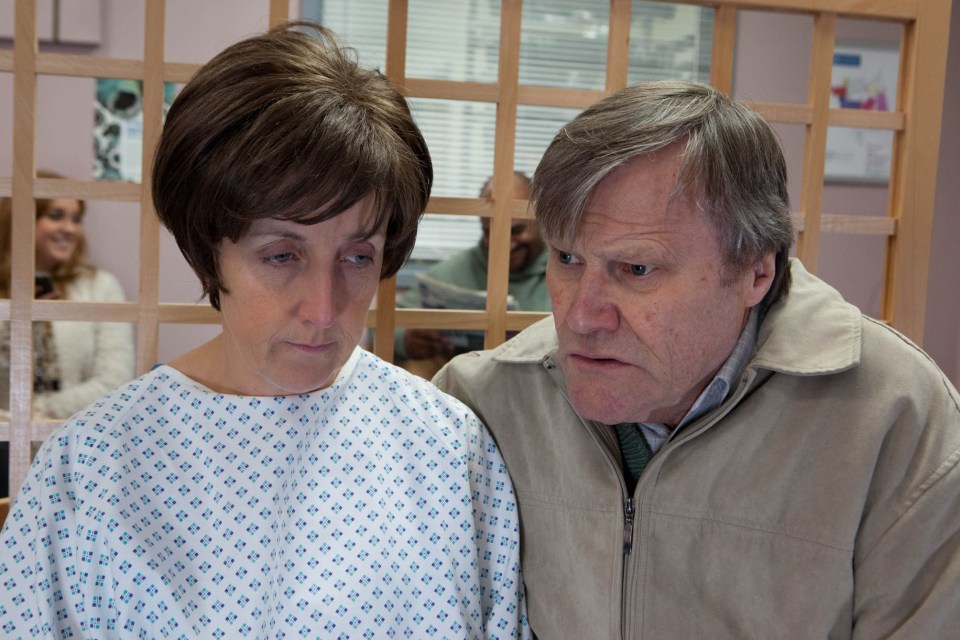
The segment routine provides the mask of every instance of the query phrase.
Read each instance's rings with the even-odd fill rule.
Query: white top
[[[165,365],[109,394],[65,424],[45,442],[12,509],[0,539],[0,632],[23,637],[278,638],[528,638],[519,565],[519,522],[513,490],[503,460],[487,430],[464,405],[429,384],[357,348],[330,388],[309,394],[279,397],[232,396],[213,392]]]
[[[134,353],[133,330],[131,323],[111,322],[55,321],[51,323],[60,374],[60,390],[34,394],[33,417],[63,419],[84,408],[107,392],[132,379],[134,375]],[[101,269],[95,269],[77,278],[67,285],[65,299],[72,301],[97,301],[120,302],[125,300],[123,289],[116,277]],[[0,350],[0,417],[8,416],[9,396],[9,348]],[[0,331],[9,335],[9,322]]]

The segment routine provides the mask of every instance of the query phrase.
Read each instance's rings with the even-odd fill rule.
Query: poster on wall
[[[93,178],[100,180],[114,180],[140,182],[142,171],[142,143],[143,125],[142,102],[143,87],[141,80],[121,79],[97,79],[94,119],[94,155]],[[165,82],[163,112],[164,118],[176,93],[176,84]]]
[[[881,111],[895,111],[899,55],[898,48],[875,45],[842,45],[838,42],[833,58],[830,104],[831,108],[842,108]],[[825,165],[825,179],[832,181],[857,182],[885,182],[889,180],[892,154],[893,132],[889,131],[859,128],[831,127],[828,132]]]

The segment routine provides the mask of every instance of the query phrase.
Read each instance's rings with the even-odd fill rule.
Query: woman
[[[34,380],[33,413],[35,418],[67,418],[110,390],[132,378],[134,370],[134,352],[131,326],[126,323],[80,322],[67,321],[47,322],[34,322]],[[124,301],[122,286],[113,275],[86,263],[86,244],[83,231],[84,201],[72,199],[37,199],[35,239],[36,294],[38,298],[78,301]],[[11,277],[10,251],[11,243],[11,200],[3,197],[0,201],[0,297],[9,298]],[[3,411],[9,407],[9,324],[4,322],[0,327],[0,400]],[[59,174],[38,170],[38,178],[63,178]]]
[[[223,313],[220,336],[108,395],[48,439],[0,537],[0,610],[6,607],[8,624],[25,635],[118,634],[131,637],[440,637],[473,638],[526,636],[515,501],[503,461],[487,431],[468,409],[436,388],[357,348],[379,280],[394,274],[412,250],[417,224],[429,197],[432,173],[428,151],[403,99],[379,73],[359,68],[327,31],[300,23],[240,42],[213,58],[185,87],[169,110],[153,170],[153,197],[159,217],[175,238],[213,305]]]

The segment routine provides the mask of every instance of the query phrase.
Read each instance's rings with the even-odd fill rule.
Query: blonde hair
[[[9,298],[11,286],[12,203],[12,199],[4,197],[0,199],[0,298]],[[88,273],[92,268],[86,261],[87,244],[82,233],[78,238],[75,249],[68,260],[57,266],[51,275],[55,289],[61,296],[65,294],[66,286],[82,275]],[[46,214],[51,208],[53,199],[37,198],[35,202],[35,220]],[[37,170],[37,177],[63,179],[63,175],[48,170]],[[81,200],[77,200],[81,217],[85,212],[85,203]]]

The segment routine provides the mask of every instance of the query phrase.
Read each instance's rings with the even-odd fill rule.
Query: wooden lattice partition
[[[17,491],[28,469],[31,441],[45,439],[57,423],[31,420],[31,322],[38,320],[121,321],[137,324],[137,370],[142,373],[156,362],[158,329],[162,323],[216,323],[217,315],[205,305],[159,303],[159,230],[149,196],[150,162],[161,126],[163,82],[186,82],[198,65],[167,62],[164,56],[165,0],[145,0],[143,60],[124,60],[38,52],[36,0],[16,0],[13,51],[0,51],[0,71],[13,72],[13,175],[0,178],[0,195],[12,195],[14,212],[12,259],[14,275],[10,300],[0,300],[0,320],[11,321],[10,421],[0,423],[0,440],[11,441],[10,490]],[[802,124],[805,128],[804,160],[797,215],[800,234],[796,253],[815,271],[821,231],[876,234],[887,238],[881,318],[917,341],[922,340],[950,9],[950,0],[716,0],[688,2],[715,8],[711,74],[711,83],[727,92],[732,89],[738,10],[802,13],[814,16],[814,37],[805,104],[757,103],[753,105],[771,122]],[[427,212],[492,217],[488,301],[486,311],[395,310],[396,281],[384,281],[368,323],[375,328],[374,352],[392,360],[394,327],[485,329],[488,347],[502,342],[507,331],[522,329],[545,314],[506,311],[511,217],[528,216],[525,201],[510,200],[518,105],[583,108],[627,84],[631,0],[611,0],[605,92],[518,85],[522,0],[502,0],[498,83],[429,80],[406,77],[408,0],[389,1],[386,75],[410,97],[476,101],[496,104],[492,203],[476,198],[432,198]],[[37,77],[42,74],[143,79],[143,184],[35,179]],[[140,202],[140,268],[138,301],[128,303],[89,303],[33,300],[34,196]],[[839,18],[876,19],[902,24],[898,110],[892,113],[831,109],[829,103],[831,67],[837,23]],[[887,217],[860,217],[821,211],[827,126],[874,128],[895,131]],[[269,23],[280,23],[289,16],[289,0],[270,0]]]

